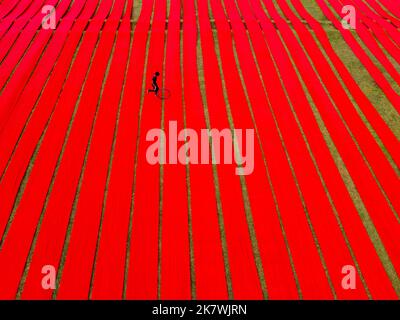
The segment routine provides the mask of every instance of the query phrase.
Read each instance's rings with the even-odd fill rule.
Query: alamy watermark
[[[250,175],[254,170],[254,129],[237,129],[231,130],[227,128],[222,130],[214,129],[201,129],[200,132],[189,128],[183,129],[178,132],[177,127],[177,121],[169,121],[167,134],[164,130],[158,128],[152,129],[147,132],[146,137],[146,142],[152,142],[148,147],[146,153],[146,158],[149,164],[194,164],[237,164],[236,175]],[[210,141],[212,146],[210,149]]]
[[[54,266],[52,265],[44,265],[41,270],[42,274],[43,275],[41,284],[43,289],[46,290],[54,290],[56,287],[56,270]]]

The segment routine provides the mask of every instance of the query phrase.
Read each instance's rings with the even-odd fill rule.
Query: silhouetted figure
[[[153,89],[149,89],[147,93],[154,92],[156,96],[157,95],[159,90],[159,87],[157,82],[159,75],[160,77],[160,72],[156,71],[152,78],[152,85]]]

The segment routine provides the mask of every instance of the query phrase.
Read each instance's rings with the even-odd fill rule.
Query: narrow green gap
[[[161,297],[162,271],[162,234],[163,210],[164,176],[164,164],[161,163],[159,167],[159,214],[158,237],[158,298],[160,301]],[[162,80],[163,86],[165,83],[166,57],[167,53],[168,35],[168,28],[165,28],[164,39],[164,50],[162,72]],[[161,120],[160,127],[163,132],[165,132],[165,100],[161,100]],[[169,19],[170,15],[171,0],[167,0],[166,13],[166,20]],[[161,148],[160,153],[160,158],[163,159],[166,155],[162,153],[167,151]],[[161,137],[161,145],[166,146],[166,141],[164,141],[164,137]]]
[[[188,237],[189,243],[190,269],[191,291],[191,298],[196,301],[196,287],[195,264],[194,246],[193,233],[193,219],[191,201],[191,192],[190,165],[187,160],[186,167],[186,182],[187,192],[188,214],[188,228],[189,232]],[[185,99],[185,91],[184,62],[184,52],[183,30],[181,30],[180,35],[180,62],[182,94],[183,118],[184,129],[187,130],[187,119]],[[182,19],[184,9],[181,3],[181,17]],[[187,151],[185,154],[187,155]]]
[[[232,281],[228,253],[226,236],[221,197],[219,181],[217,167],[215,164],[212,164],[214,184],[216,196],[217,206],[218,219],[220,231],[221,243],[224,262],[228,296],[230,300],[234,299]],[[208,108],[208,104],[206,94],[206,88],[205,79],[204,75],[203,54],[201,46],[200,27],[197,6],[197,2],[195,3],[196,9],[197,37],[197,63],[198,73],[200,88],[202,99],[206,125],[207,129],[210,130],[211,128],[211,123]],[[211,153],[212,151],[212,143],[209,139]]]
[[[131,23],[135,26],[140,16],[142,10],[143,2],[142,0],[133,0],[133,8],[131,16]],[[131,31],[134,32],[134,26]]]

